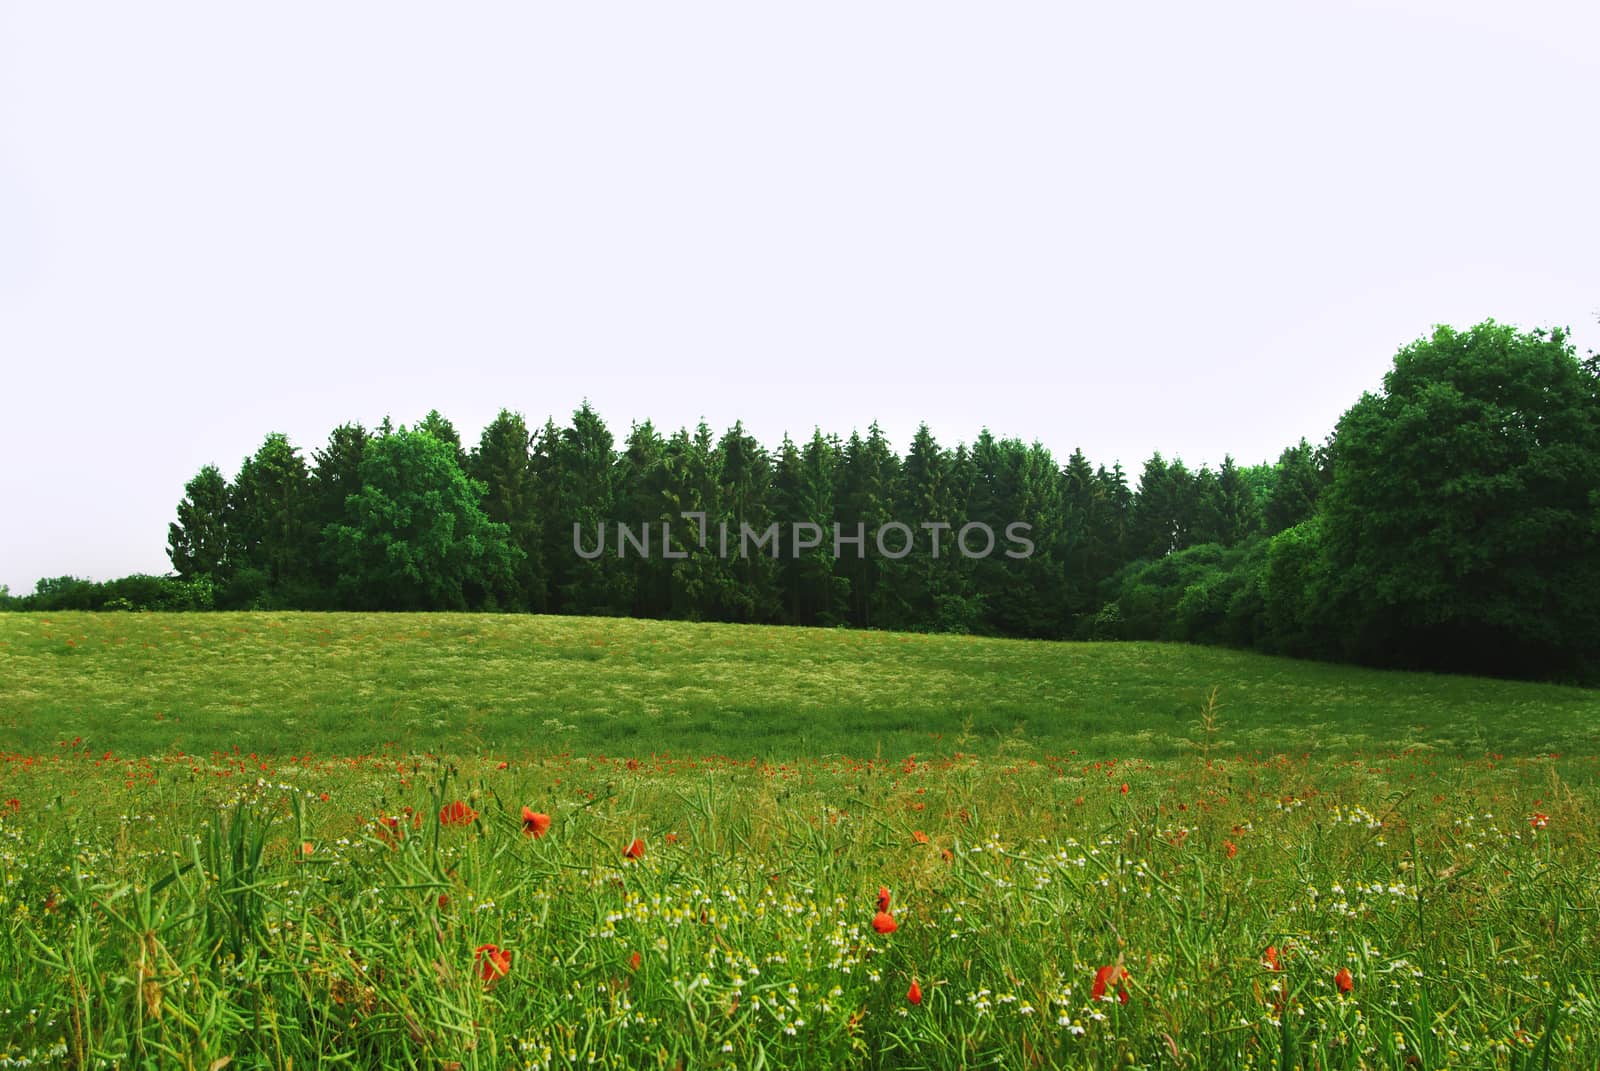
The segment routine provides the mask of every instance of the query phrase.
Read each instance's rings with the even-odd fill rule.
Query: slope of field
[[[1451,756],[1600,752],[1600,691],[1472,678],[1373,671],[1181,645],[1052,643],[945,636],[546,616],[249,613],[245,614],[0,614],[0,735],[7,750],[39,752],[81,737],[83,746],[132,754],[165,752],[362,753],[387,745],[408,751],[793,756],[1000,753],[1164,758],[1187,752],[1201,737],[1198,714],[1215,688],[1221,728],[1210,740],[1220,752],[1342,755],[1415,749]]]

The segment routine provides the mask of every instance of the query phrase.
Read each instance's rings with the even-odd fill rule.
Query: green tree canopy
[[[1600,400],[1600,377],[1580,363],[1562,331],[1525,333],[1488,321],[1461,333],[1446,327],[1400,351],[1378,394],[1366,394],[1341,419],[1332,445],[1334,478],[1323,504],[1323,545],[1335,627],[1359,657],[1440,668],[1532,673],[1576,671],[1600,658]]]
[[[245,459],[230,489],[227,525],[231,539],[230,554],[234,568],[234,589],[227,601],[233,605],[246,607],[272,604],[274,595],[307,579],[315,556],[315,532],[311,523],[312,498],[309,471],[301,454],[283,433],[270,433],[255,454]]]
[[[328,527],[340,571],[340,594],[355,605],[372,609],[462,609],[481,600],[483,593],[508,586],[519,551],[511,545],[508,525],[491,522],[479,504],[485,489],[460,471],[454,447],[425,432],[401,429],[369,441],[360,465],[361,489],[347,498],[345,522]]]
[[[185,580],[207,577],[217,581],[224,580],[228,570],[228,537],[225,525],[229,491],[226,480],[214,465],[206,465],[185,487],[185,497],[177,506],[177,521],[169,525],[168,555],[176,572]]]

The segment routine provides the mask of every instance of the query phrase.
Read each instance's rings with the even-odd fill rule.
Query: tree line
[[[530,427],[521,414],[503,409],[470,448],[437,410],[412,426],[343,424],[309,455],[273,432],[230,479],[209,465],[188,482],[167,539],[174,575],[92,583],[67,577],[47,580],[13,608],[491,610],[960,632],[1034,638],[1187,640],[1386,665],[1592,680],[1600,654],[1600,373],[1593,355],[1580,362],[1563,331],[1521,332],[1489,321],[1461,333],[1445,327],[1399,352],[1381,390],[1363,395],[1320,447],[1301,439],[1271,464],[1190,467],[1154,453],[1135,479],[1075,452],[1061,462],[1042,446],[980,432],[971,445],[942,446],[924,424],[900,457],[876,425],[846,438],[820,432],[767,449],[737,424],[719,435],[704,424],[666,434],[645,420],[619,441],[587,403],[563,426]],[[892,521],[918,532],[937,525],[1027,525],[1030,555],[977,557],[916,540],[900,558],[879,553],[870,534]],[[811,548],[729,556],[702,533],[810,524],[828,535]],[[602,525],[652,531],[657,553],[593,552]],[[868,536],[836,553],[835,529]]]

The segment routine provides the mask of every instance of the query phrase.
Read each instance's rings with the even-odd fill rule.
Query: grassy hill
[[[196,614],[0,614],[0,730],[7,750],[40,752],[81,735],[86,746],[126,753],[238,749],[263,753],[360,753],[391,744],[408,750],[765,756],[996,753],[1169,758],[1200,738],[1199,711],[1216,688],[1222,751],[1336,756],[1414,748],[1468,756],[1600,752],[1600,691],[1472,678],[1386,672],[1271,658],[1245,652],[1160,644],[1070,644],[947,636],[543,616],[260,613]]]

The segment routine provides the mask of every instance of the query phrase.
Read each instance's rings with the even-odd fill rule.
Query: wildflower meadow
[[[181,619],[110,614],[64,656],[62,623],[15,615],[4,623],[8,731],[34,742],[0,757],[0,1067],[139,1068],[835,1068],[1580,1068],[1600,1064],[1600,872],[1595,831],[1600,747],[1584,746],[1582,709],[1547,728],[1561,748],[1326,747],[1282,700],[1276,748],[1238,745],[1272,726],[1270,709],[1229,709],[1229,692],[1271,691],[1278,663],[1263,659],[1200,695],[1148,692],[1145,716],[1130,699],[1116,748],[1041,732],[981,734],[940,719],[951,693],[894,697],[927,709],[923,725],[882,743],[864,723],[851,747],[759,749],[729,731],[719,748],[576,748],[546,720],[592,721],[602,714],[551,707],[534,683],[522,695],[527,732],[486,742],[455,726],[430,740],[337,751],[279,730],[278,746],[182,747],[183,711],[145,709],[138,733],[171,732],[169,746],[123,750],[77,728],[43,744],[39,708],[71,700],[35,663],[56,658],[56,680],[108,695],[117,644],[158,643]],[[674,675],[701,658],[732,704],[779,685],[720,665],[708,634],[624,621],[618,635],[679,650]],[[222,706],[276,687],[279,663],[303,657],[294,639],[262,640],[212,679]],[[349,665],[338,685],[377,710],[407,701],[381,674]],[[1516,740],[1538,736],[1539,687],[1493,683],[1503,691]],[[1049,658],[1054,645],[1001,642],[992,653],[950,637],[947,658]],[[1413,686],[1443,723],[1460,680],[1390,677],[1394,689]],[[599,691],[650,667],[648,648],[629,665],[585,661]],[[568,630],[604,624],[529,620],[521,637],[578,645]],[[134,703],[74,715],[128,736]],[[839,635],[792,630],[790,659],[813,643],[820,663]],[[875,635],[883,681],[899,685],[897,640]],[[1358,694],[1386,676],[1327,668]],[[284,614],[280,628],[309,636],[330,621]],[[1027,683],[1038,696],[1071,690],[1064,672]],[[1159,660],[1167,648],[1126,646],[1117,658]],[[203,658],[208,646],[178,639],[182,659]],[[854,681],[842,701],[860,702],[872,685]],[[515,676],[517,664],[459,671]]]

